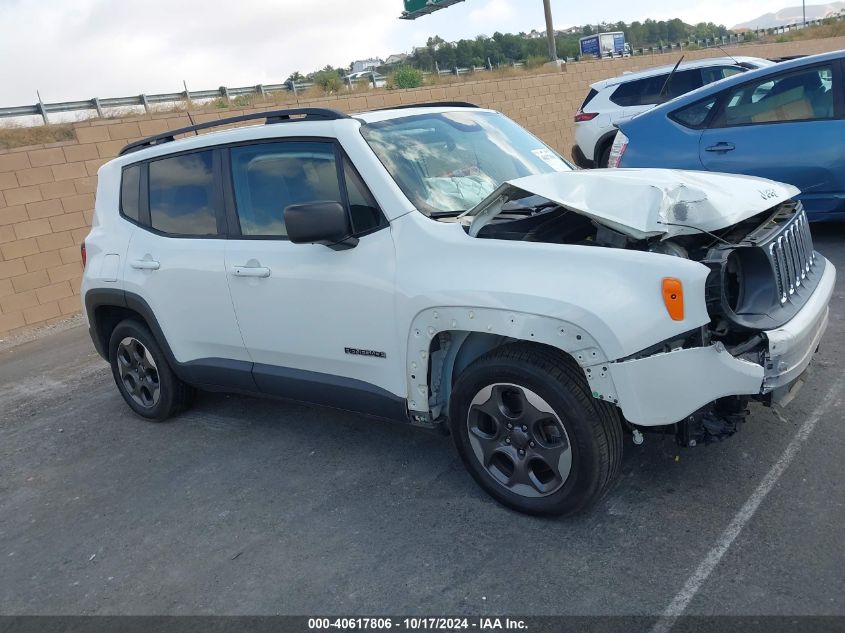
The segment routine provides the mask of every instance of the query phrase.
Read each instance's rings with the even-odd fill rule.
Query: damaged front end
[[[675,424],[673,429],[676,441],[680,446],[693,447],[722,441],[736,433],[750,412],[748,408],[748,398],[739,396],[728,396],[720,399],[695,412],[683,420]]]
[[[638,250],[696,261],[709,268],[705,292],[709,324],[609,363],[607,369],[625,417],[637,437],[643,430],[674,433],[680,445],[692,446],[719,441],[735,433],[748,413],[748,400],[783,404],[793,397],[826,328],[836,270],[814,250],[808,220],[792,186],[754,178],[662,170],[621,170],[608,174],[597,171],[527,177],[507,183],[466,215],[467,230],[472,237],[531,241]]]

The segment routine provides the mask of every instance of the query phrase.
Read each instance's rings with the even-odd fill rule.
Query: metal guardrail
[[[104,108],[142,107],[149,113],[155,104],[212,100],[222,98],[228,101],[239,96],[250,95],[264,96],[275,92],[290,91],[295,92],[314,85],[306,82],[298,83],[289,82],[282,84],[260,84],[255,86],[234,88],[221,87],[215,90],[185,91],[180,92],[110,98],[94,98],[87,100],[47,103],[40,102],[33,105],[10,107],[0,107],[0,118],[9,117],[40,115],[45,124],[49,123],[48,114],[66,112],[92,110],[102,117]]]
[[[94,98],[87,100],[47,103],[39,102],[32,105],[9,107],[0,107],[0,119],[25,116],[41,116],[44,123],[49,124],[48,114],[78,111],[95,111],[99,117],[104,117],[104,108],[143,107],[148,114],[153,110],[152,106],[160,104],[224,99],[228,104],[234,98],[245,96],[256,96],[260,97],[279,92],[298,92],[314,85],[314,82],[286,82],[278,84],[261,84],[253,86],[231,88],[223,87],[211,90],[190,91],[186,89],[180,92],[110,98]],[[751,30],[753,37],[749,38],[743,34],[733,35],[633,49],[632,56],[638,56],[671,53],[694,45],[700,48],[711,48],[729,45],[744,44],[758,39],[762,36],[780,34],[810,26],[818,26],[831,19],[838,21],[845,19],[845,12],[839,15],[817,20],[808,20],[806,24],[798,23],[766,29]],[[458,76],[471,73],[490,71],[495,68],[488,59],[486,66],[444,69],[435,66],[434,74],[439,76],[450,75]],[[384,82],[384,78],[372,76],[367,79],[351,80],[345,79],[345,86],[350,90],[356,82],[367,82],[377,87],[379,82]],[[507,65],[517,68],[525,66],[524,62],[516,61]],[[567,62],[581,61],[577,58],[566,58]],[[616,59],[622,55],[611,55]]]
[[[109,98],[95,98],[84,100],[49,103],[39,102],[32,105],[5,107],[0,107],[0,118],[27,116],[41,116],[45,124],[49,123],[48,114],[78,111],[95,111],[99,117],[103,117],[105,108],[143,107],[148,114],[153,110],[153,106],[158,104],[200,101],[209,101],[223,98],[227,103],[240,96],[254,96],[263,97],[269,94],[281,92],[291,92],[295,94],[314,85],[314,82],[288,82],[279,84],[261,84],[253,86],[232,88],[222,87],[213,90],[185,91],[168,93]],[[357,82],[376,83],[377,79],[360,79],[358,80],[346,80],[345,84],[349,89]]]

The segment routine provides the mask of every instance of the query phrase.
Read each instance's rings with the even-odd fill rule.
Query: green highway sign
[[[404,10],[400,18],[411,20],[427,15],[433,12],[450,6],[465,0],[404,0]]]

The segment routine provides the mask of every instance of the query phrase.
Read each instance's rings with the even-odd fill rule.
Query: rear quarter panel
[[[119,201],[121,166],[113,162],[103,165],[98,171],[96,200],[91,230],[84,240],[87,261],[84,270],[81,287],[81,295],[83,303],[83,314],[87,320],[88,316],[84,304],[84,299],[88,290],[99,288],[123,289],[123,267],[128,246],[136,226],[120,216]]]

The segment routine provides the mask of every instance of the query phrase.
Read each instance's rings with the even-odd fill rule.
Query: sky
[[[0,0],[0,106],[30,105],[36,101],[36,89],[47,102],[181,91],[183,79],[191,90],[283,82],[293,70],[306,73],[329,64],[346,67],[352,60],[409,51],[436,34],[449,41],[500,32],[518,32],[544,28],[542,0],[469,0],[415,21],[398,20],[403,0]],[[551,1],[556,28],[606,21],[682,18],[687,23],[710,21],[730,26],[795,3],[788,0],[607,0],[600,2]]]

